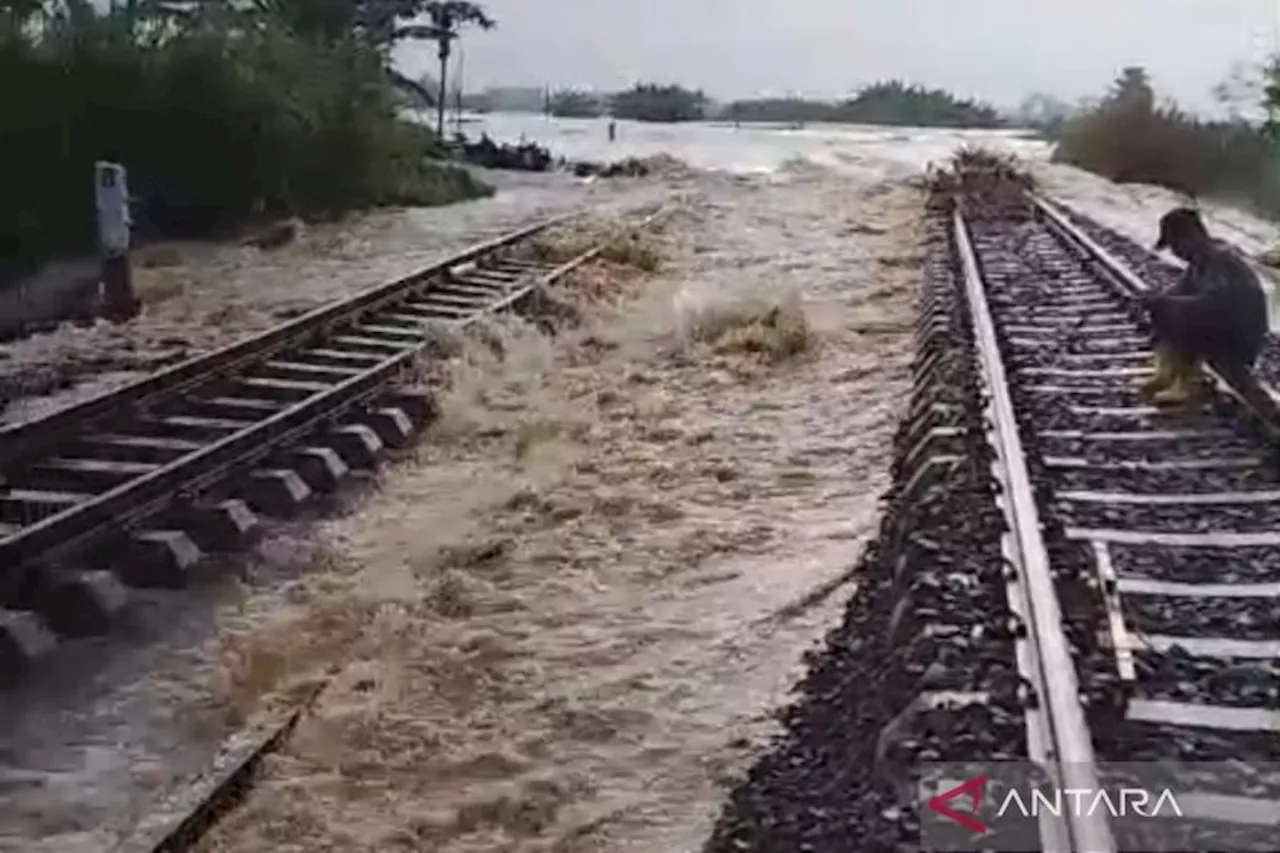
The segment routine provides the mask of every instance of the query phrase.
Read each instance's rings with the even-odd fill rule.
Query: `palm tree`
[[[443,140],[447,85],[447,65],[452,49],[452,43],[459,37],[461,28],[468,25],[473,25],[485,30],[493,29],[497,25],[478,4],[461,0],[428,0],[421,5],[420,10],[429,19],[429,23],[403,27],[397,33],[398,37],[430,39],[437,42],[440,71],[438,80],[437,115],[437,133]]]

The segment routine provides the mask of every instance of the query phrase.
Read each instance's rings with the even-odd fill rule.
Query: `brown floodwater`
[[[697,849],[731,778],[770,732],[770,712],[785,701],[803,649],[829,626],[850,589],[841,583],[875,524],[878,492],[886,483],[890,440],[905,385],[917,267],[912,224],[918,201],[909,191],[826,180],[774,184],[712,179],[666,239],[669,265],[629,306],[599,314],[592,329],[553,342],[509,328],[504,361],[473,350],[443,424],[414,461],[389,477],[363,510],[331,529],[343,568],[317,582],[324,590],[267,629],[248,628],[237,647],[246,685],[253,683],[254,657],[305,649],[297,676],[315,672],[314,650],[335,634],[354,638],[322,661],[341,665],[319,703],[248,802],[208,838],[204,850],[676,851]],[[804,350],[772,364],[733,348],[735,316],[758,306],[776,305],[809,323]]]
[[[731,780],[772,733],[771,713],[787,700],[805,649],[831,626],[857,578],[847,574],[877,523],[877,497],[888,482],[890,442],[905,395],[919,270],[916,193],[898,183],[813,169],[785,169],[769,176],[698,175],[636,182],[613,199],[679,189],[687,200],[658,241],[666,263],[655,276],[593,270],[578,285],[617,298],[589,309],[584,327],[549,340],[521,321],[507,321],[464,343],[450,367],[443,417],[411,455],[350,491],[341,510],[275,528],[243,573],[210,593],[150,600],[125,634],[80,653],[84,661],[8,706],[0,819],[0,850],[108,850],[162,795],[205,764],[217,740],[303,682],[327,679],[321,698],[244,803],[201,843],[204,851],[693,851],[700,845]],[[282,274],[282,269],[244,270],[241,294]],[[565,207],[584,190],[551,190]]]

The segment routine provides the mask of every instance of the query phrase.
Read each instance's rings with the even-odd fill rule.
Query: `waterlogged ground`
[[[205,766],[221,739],[316,681],[328,683],[316,707],[245,804],[204,841],[204,851],[695,851],[731,778],[772,729],[769,719],[799,672],[802,651],[830,625],[856,579],[844,576],[876,522],[877,496],[887,482],[888,445],[904,393],[916,283],[918,197],[905,181],[975,134],[830,128],[795,132],[623,125],[618,144],[607,145],[602,124],[491,118],[494,136],[542,138],[575,157],[671,154],[693,165],[643,180],[583,182],[559,176],[505,177],[497,198],[434,211],[385,212],[309,231],[298,244],[269,253],[240,247],[172,247],[140,274],[147,313],[129,328],[66,329],[5,347],[11,387],[69,387],[10,406],[9,419],[49,410],[182,354],[218,345],[328,299],[412,271],[445,252],[586,202],[620,209],[679,192],[682,209],[658,242],[666,263],[651,277],[616,267],[580,277],[588,325],[550,340],[515,322],[468,341],[433,381],[449,380],[444,417],[415,452],[307,519],[276,527],[257,554],[226,568],[227,581],[203,592],[148,599],[114,637],[78,648],[0,710],[0,850],[95,851],[110,849],[162,797]],[[1053,190],[1122,230],[1149,229],[1160,211],[1097,179],[1044,164]],[[978,135],[990,144],[1043,159],[1043,146],[1009,136]]]

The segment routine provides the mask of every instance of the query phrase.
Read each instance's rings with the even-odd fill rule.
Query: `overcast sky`
[[[1100,92],[1121,65],[1146,64],[1160,89],[1193,107],[1211,106],[1210,88],[1228,75],[1234,62],[1258,61],[1280,46],[1280,0],[627,0],[489,0],[483,4],[499,23],[495,31],[468,33],[463,43],[465,84],[470,91],[499,83],[615,89],[643,80],[678,82],[705,89],[712,97],[729,98],[792,91],[835,97],[879,78],[904,78],[1012,105],[1029,91],[1038,90],[1069,99]],[[413,74],[432,69],[434,46],[420,44],[400,49],[403,68]]]

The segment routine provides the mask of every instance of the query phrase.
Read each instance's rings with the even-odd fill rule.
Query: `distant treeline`
[[[464,104],[473,110],[546,111],[558,117],[586,118],[610,115],[618,118],[658,122],[675,122],[711,119],[733,121],[786,123],[809,122],[835,122],[911,126],[991,128],[1007,124],[992,106],[959,97],[940,89],[932,89],[895,80],[871,84],[844,101],[826,101],[795,98],[750,99],[718,104],[701,92],[673,84],[642,83],[619,93],[599,93],[567,88],[551,93],[529,88],[495,88],[464,98]]]
[[[672,84],[643,83],[621,92],[601,95],[577,90],[562,90],[551,95],[548,105],[549,112],[558,117],[584,118],[611,115],[617,118],[654,122],[677,122],[703,120],[711,112],[712,102],[704,93]]]
[[[927,88],[894,80],[871,84],[844,101],[832,102],[792,98],[758,99],[731,102],[724,107],[721,117],[729,120],[765,122],[832,122],[903,126],[992,128],[1004,126],[1005,122],[994,107],[972,100],[960,98],[944,90]]]

